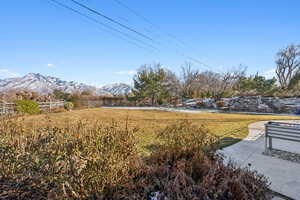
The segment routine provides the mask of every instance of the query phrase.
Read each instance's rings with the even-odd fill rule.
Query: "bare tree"
[[[241,65],[237,68],[233,68],[229,70],[223,74],[222,75],[222,81],[220,95],[223,96],[225,92],[229,90],[233,90],[236,85],[238,87],[239,80],[246,76],[247,67]]]
[[[281,50],[277,53],[277,57],[278,57],[276,61],[277,66],[276,71],[277,78],[280,84],[283,89],[287,89],[289,84],[291,80],[295,75],[295,74],[299,72],[300,66],[300,45],[296,45],[292,44],[293,45],[289,45],[286,49]]]
[[[181,92],[183,97],[191,98],[193,95],[193,90],[194,92],[196,82],[195,82],[199,74],[199,71],[192,68],[192,64],[190,62],[186,62],[182,67],[181,76]]]
[[[171,100],[174,99],[178,99],[180,97],[181,87],[180,81],[178,77],[177,77],[175,73],[169,70],[166,70],[166,74],[163,85],[166,89],[167,95],[169,99],[169,102],[173,101]]]
[[[236,69],[234,69],[234,68],[224,73],[218,73],[210,71],[206,71],[199,74],[197,78],[197,93],[202,94],[202,96],[207,96],[216,98],[220,98],[224,96],[227,93],[232,92],[234,88],[240,79],[245,76],[246,68],[247,67],[240,67]]]
[[[222,78],[220,74],[215,72],[209,71],[204,71],[206,72],[202,72],[197,76],[196,83],[196,93],[201,96],[204,97],[211,97],[216,95],[220,89],[221,87],[221,78]]]

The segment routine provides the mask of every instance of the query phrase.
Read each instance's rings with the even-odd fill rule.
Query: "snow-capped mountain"
[[[121,96],[129,94],[131,92],[132,88],[130,85],[122,83],[115,83],[113,84],[109,84],[101,87],[100,90],[106,91],[107,92],[111,94],[116,96],[121,95]]]
[[[106,95],[113,96],[126,95],[131,92],[131,86],[123,83],[120,83],[105,85],[99,88],[85,84],[71,81],[64,81],[58,78],[49,76],[44,76],[40,74],[36,73],[31,73],[19,78],[9,78],[0,80],[0,92],[3,92],[11,90],[25,90],[37,92],[41,94],[47,94],[52,92],[57,89],[67,93],[72,93],[85,91],[87,90],[95,92],[98,95]]]

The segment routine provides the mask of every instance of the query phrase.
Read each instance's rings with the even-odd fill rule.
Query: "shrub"
[[[218,137],[211,133],[202,125],[198,126],[194,125],[188,120],[184,120],[184,121],[169,125],[158,134],[158,138],[162,143],[159,148],[159,154],[163,154],[166,153],[176,157],[172,159],[177,159],[185,156],[189,154],[194,154],[200,152],[214,153],[214,152],[218,147]]]
[[[204,102],[202,101],[197,101],[196,106],[202,108],[200,107],[204,107]]]
[[[172,124],[161,131],[158,136],[163,141],[161,147],[149,157],[144,160],[144,167],[140,169],[140,173],[133,179],[132,183],[108,198],[109,199],[121,199],[125,196],[128,199],[153,199],[162,200],[166,199],[179,200],[183,200],[196,199],[201,200],[214,199],[218,200],[225,199],[233,199],[237,200],[242,199],[270,199],[268,192],[268,182],[266,178],[256,172],[252,172],[249,168],[237,168],[233,163],[224,164],[222,156],[215,153],[216,147],[218,146],[217,137],[208,132],[203,126],[198,127],[193,125],[187,121]]]
[[[158,138],[163,142],[151,156],[144,158],[140,157],[137,152],[135,136],[136,129],[129,129],[127,125],[114,121],[109,124],[94,122],[79,121],[64,128],[60,128],[52,125],[40,128],[30,127],[30,131],[23,123],[21,119],[0,119],[0,196],[4,199],[115,199],[133,200],[149,199],[155,195],[157,200],[170,199],[179,200],[197,199],[201,200],[214,199],[269,199],[267,195],[268,182],[264,177],[247,169],[238,168],[231,163],[225,165],[221,156],[215,153],[218,143],[218,138],[210,133],[204,126],[196,126],[187,121],[177,122],[159,131]]]
[[[225,103],[223,100],[218,100],[220,101],[216,101],[217,106],[220,108],[220,107],[224,107]]]
[[[18,113],[29,114],[36,114],[40,113],[40,111],[38,103],[34,101],[28,100],[19,100],[15,101],[16,106],[16,110]]]
[[[5,120],[1,123],[0,134],[3,139],[0,143],[0,192],[3,188],[1,182],[5,181],[21,182],[26,179],[26,187],[24,186],[15,184],[14,195],[18,196],[24,189],[29,194],[36,195],[37,185],[39,190],[44,191],[41,196],[53,195],[61,199],[79,199],[88,197],[89,195],[100,196],[110,192],[110,188],[117,187],[126,183],[134,172],[138,161],[134,134],[134,130],[128,129],[118,123],[114,122],[108,125],[104,125],[97,122],[89,123],[80,121],[65,128],[60,128],[53,126],[29,130],[24,127],[21,122],[15,120]]]
[[[64,104],[64,108],[69,111],[73,109],[74,105],[72,102],[67,102]]]

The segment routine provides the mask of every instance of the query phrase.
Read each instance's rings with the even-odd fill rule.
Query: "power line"
[[[118,0],[114,0],[115,2],[125,8],[138,17],[142,19],[146,22],[152,25],[153,26],[157,26],[149,20],[147,18],[140,14],[136,11],[128,6],[122,2]]]
[[[122,7],[123,7],[128,10],[133,14],[139,18],[140,18],[144,21],[149,24],[156,29],[160,30],[162,32],[167,35],[169,35],[167,36],[171,38],[173,37],[172,35],[168,33],[163,31],[160,27],[149,20],[149,19],[142,15],[138,12],[128,6],[124,3],[118,0],[114,0],[116,3]],[[176,39],[175,36],[173,39],[177,40]],[[153,34],[153,31],[152,32]],[[157,35],[157,32],[156,33]]]
[[[149,47],[152,49],[158,50],[157,48],[152,45],[146,43],[134,37],[115,28],[101,22],[96,19],[85,14],[60,2],[56,0],[48,0],[60,6],[86,18],[89,20],[110,30],[109,32],[116,37],[118,37],[118,38],[126,41],[140,48],[145,49],[143,46],[141,46],[138,44],[136,42],[142,43],[144,45],[147,47]],[[185,58],[190,60],[193,61],[193,62],[206,67],[209,69],[211,69],[211,67],[210,67],[204,63],[190,56],[188,56],[183,53],[181,53],[177,51],[174,52],[178,53],[181,56],[185,57]],[[102,16],[102,14],[97,11],[94,10],[89,8],[86,6],[74,0],[71,0],[71,1],[92,12],[95,14]],[[117,35],[110,31],[114,31],[118,33],[131,39],[132,40],[137,41],[135,42],[134,42],[131,41],[126,38],[122,37],[119,36],[121,35]],[[123,26],[128,27],[128,26],[122,24]],[[154,24],[150,22],[150,19],[148,23]],[[116,23],[121,26],[117,21]],[[114,19],[109,18],[111,19],[110,21]]]
[[[155,42],[152,38],[131,28],[130,27],[119,22],[103,14],[98,11],[87,6],[75,0],[70,0],[74,3],[87,10],[104,18],[120,26],[137,34],[141,36],[154,42]],[[132,9],[127,6],[121,2],[117,0],[114,0],[118,3],[135,14],[136,15],[141,18],[145,21],[153,26],[160,28],[145,17],[139,14],[139,13]],[[190,56],[187,56],[182,53],[181,55],[188,59],[189,59],[196,63],[206,67],[207,69],[211,69],[212,68],[202,62]],[[164,33],[166,34],[170,37],[175,37],[168,33]],[[176,41],[176,38],[172,38],[175,39]]]
[[[121,1],[119,0],[114,0],[117,4],[131,12],[132,14],[141,19],[145,22],[149,24],[154,28],[158,30],[159,30],[165,34],[166,34],[170,37],[172,36],[167,34],[169,33],[164,32],[159,26],[155,24],[147,18],[135,10],[131,8]],[[156,33],[157,35],[157,30]],[[152,32],[153,34],[153,31]]]
[[[128,26],[121,23],[116,20],[112,19],[112,18],[105,15],[96,10],[89,7],[75,0],[70,0],[74,3],[90,11],[91,12],[92,12],[100,16],[105,19],[114,23],[130,31],[135,33],[140,36],[153,42],[154,40],[150,37]]]
[[[179,43],[183,46],[189,46],[189,48],[194,48],[189,45],[185,42],[179,39],[173,35],[161,29],[160,26],[157,25],[150,20],[146,17],[141,14],[135,10],[131,8],[127,5],[126,4],[119,0],[114,0],[116,3],[128,10],[133,14],[136,16],[140,18],[144,21],[157,29],[161,32],[165,34],[170,38],[174,40],[178,43]],[[211,69],[212,68],[208,65],[202,62],[197,59],[190,56],[188,56],[182,53],[179,53],[180,55],[185,57],[190,60],[196,63],[206,67],[207,69]]]
[[[116,3],[125,8],[135,15],[136,16],[140,18],[144,21],[151,25],[157,29],[159,29],[162,33],[166,34],[166,35],[174,40],[175,40],[179,43],[184,46],[189,46],[194,49],[194,48],[189,45],[185,42],[181,40],[172,34],[161,29],[161,27],[157,25],[150,20],[146,17],[141,14],[135,10],[131,8],[127,5],[121,1],[119,0],[114,0]]]
[[[204,66],[208,69],[212,68],[208,65],[204,63],[199,60],[189,56],[186,57],[193,61]]]
[[[106,30],[104,31],[107,31],[114,36],[118,38],[136,46],[144,49],[144,47],[136,43],[137,42],[142,43],[144,45],[147,47],[149,47],[152,49],[158,50],[157,48],[138,39],[137,39],[126,33],[122,32],[115,28],[101,22],[96,19],[89,16],[85,14],[62,3],[55,0],[48,0],[53,3],[54,3],[59,6],[71,11],[93,22],[110,30],[112,30],[110,31]],[[112,32],[111,31],[115,31],[116,32],[135,41],[137,41],[135,42],[131,41],[123,37]],[[103,30],[105,29],[100,29]]]

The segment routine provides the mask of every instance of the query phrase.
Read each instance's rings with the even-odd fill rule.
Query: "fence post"
[[[52,107],[52,100],[50,99],[49,109],[51,113]]]
[[[4,102],[2,102],[1,114],[4,115]]]
[[[6,102],[3,102],[3,113],[5,116],[6,112]]]

